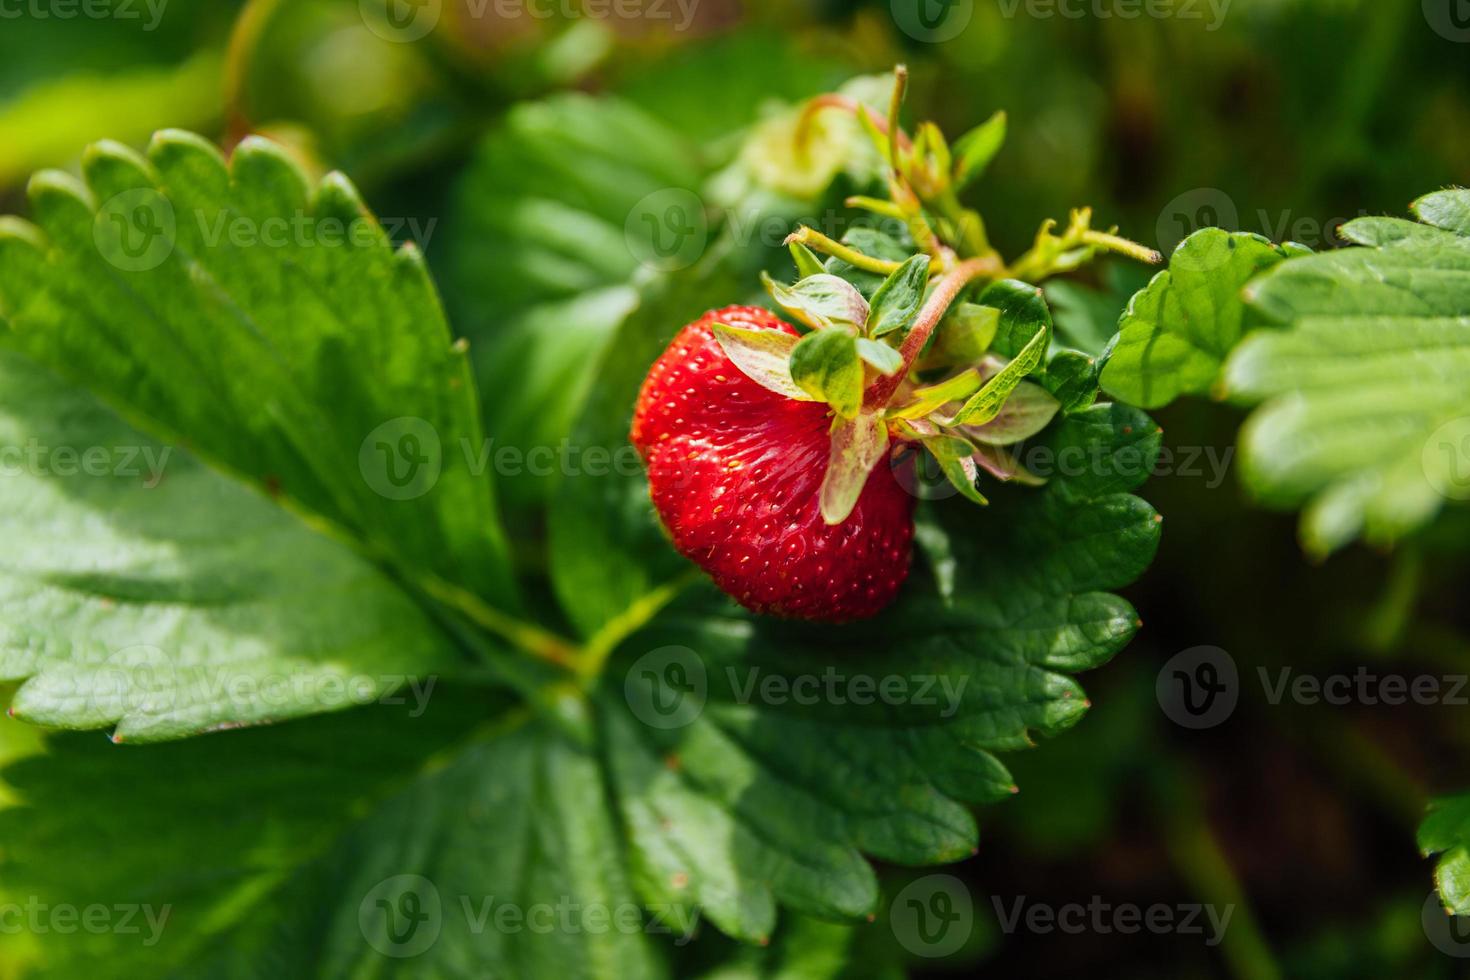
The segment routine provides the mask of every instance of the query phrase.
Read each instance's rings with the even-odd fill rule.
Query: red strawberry
[[[751,380],[728,358],[710,329],[716,323],[756,330],[797,331],[782,320],[759,308],[735,307],[709,313],[683,329],[651,369],[638,399],[631,437],[647,464],[653,501],[679,552],[699,564],[722,589],[753,611],[794,618],[840,622],[872,616],[892,601],[908,574],[913,528],[913,497],[902,488],[886,463],[875,467],[851,515],[840,525],[826,525],[819,510],[819,492],[828,466],[832,412],[825,403],[788,399]]]

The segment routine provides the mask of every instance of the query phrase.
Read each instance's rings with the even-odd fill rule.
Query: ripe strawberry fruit
[[[891,602],[908,575],[913,529],[913,497],[900,486],[886,462],[874,468],[851,515],[838,526],[826,525],[819,510],[819,493],[829,461],[832,410],[825,403],[785,398],[748,378],[727,356],[712,332],[713,324],[797,334],[792,326],[760,308],[733,307],[709,313],[683,329],[651,369],[637,402],[631,438],[647,465],[653,501],[678,550],[703,568],[722,589],[753,611],[800,619],[839,622],[871,617]]]

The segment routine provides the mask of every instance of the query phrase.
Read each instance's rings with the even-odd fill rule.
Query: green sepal
[[[864,382],[864,372],[855,337],[843,330],[818,330],[801,339],[792,350],[789,362],[790,374],[797,386],[816,399],[828,403],[842,418],[851,418],[857,415],[862,402]]]
[[[810,328],[820,330],[839,328],[855,333],[862,331],[868,319],[869,305],[865,298],[851,283],[837,276],[824,272],[800,280],[792,286],[782,284],[762,272],[762,282],[775,301],[792,316]]]
[[[1024,378],[1040,364],[1050,338],[1048,329],[1043,326],[1013,360],[985,384],[964,406],[953,420],[953,424],[982,425],[997,417],[1008,399]]]
[[[917,419],[922,418],[950,403],[971,397],[984,383],[984,379],[977,369],[970,368],[949,379],[914,391],[914,401],[888,413],[890,418],[903,419]]]
[[[899,351],[885,343],[865,338],[857,338],[856,347],[861,359],[881,374],[887,376],[893,376],[903,369],[903,358]]]
[[[865,413],[850,419],[839,420],[832,431],[829,462],[820,493],[820,508],[824,521],[829,525],[840,525],[850,516],[857,503],[874,467],[882,460],[890,441],[886,423],[877,414]]]
[[[726,355],[742,373],[766,389],[789,398],[805,401],[815,400],[793,380],[790,367],[791,358],[798,341],[797,337],[780,330],[754,330],[716,323],[711,330]]]
[[[869,335],[876,338],[898,331],[906,332],[912,324],[922,305],[927,287],[930,259],[929,255],[919,254],[911,257],[883,283],[873,295],[867,325]]]

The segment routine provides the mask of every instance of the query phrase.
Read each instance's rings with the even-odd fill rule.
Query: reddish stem
[[[891,376],[880,376],[867,390],[864,401],[865,407],[875,409],[885,406],[910,372],[933,332],[961,292],[977,279],[996,276],[1001,272],[1002,266],[997,256],[992,255],[963,260],[942,278],[921,310],[905,338],[900,350],[903,360],[903,368]]]
[[[864,112],[882,134],[887,135],[890,130],[887,121],[880,118],[867,107],[850,97],[834,93],[828,93],[814,98],[808,102],[798,123],[798,140],[804,146],[809,138],[812,122],[819,113],[826,109],[839,109],[855,116]],[[912,142],[908,135],[900,128],[898,132],[898,141],[904,151],[912,150]]]

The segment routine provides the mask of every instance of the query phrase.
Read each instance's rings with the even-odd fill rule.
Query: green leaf
[[[950,367],[973,364],[981,359],[990,349],[1000,325],[1001,313],[997,308],[962,301],[954,305],[942,320],[920,362],[922,367]]]
[[[806,401],[819,400],[796,383],[793,379],[790,363],[794,349],[798,346],[799,340],[797,336],[776,330],[754,330],[717,323],[713,328],[714,335],[727,357],[748,377],[769,390],[789,398]]]
[[[154,138],[146,160],[118,144],[98,143],[84,158],[85,185],[56,171],[36,175],[29,190],[38,228],[11,220],[0,227],[0,305],[10,342],[34,359],[94,393],[152,435],[179,444],[413,573],[457,583],[506,608],[517,603],[488,473],[473,473],[471,460],[483,441],[473,384],[463,350],[455,346],[418,251],[394,248],[346,179],[338,173],[314,188],[280,148],[254,137],[239,144],[228,165],[216,148],[194,135],[167,131]]]
[[[840,525],[851,515],[874,469],[882,460],[890,442],[886,424],[877,414],[863,413],[852,419],[840,421],[832,431],[830,456],[820,493],[820,511],[827,525]]]
[[[1208,228],[1192,234],[1176,250],[1168,270],[1159,273],[1145,289],[1133,297],[1119,324],[1119,333],[1101,376],[1103,388],[1114,397],[1147,408],[1163,407],[1181,395],[1210,393],[1217,387],[1225,360],[1252,323],[1241,290],[1254,277],[1284,260],[1285,252],[1260,236]]]
[[[1097,358],[1076,350],[1063,349],[1053,352],[1040,383],[1059,401],[1062,414],[1069,414],[1090,407],[1095,401],[1099,392],[1099,379],[1100,373]]]
[[[839,329],[853,333],[862,331],[869,315],[869,304],[852,285],[838,276],[825,273],[803,279],[788,287],[763,274],[763,283],[777,303],[800,322],[816,330]]]
[[[1418,832],[1418,847],[1425,857],[1440,856],[1435,871],[1435,882],[1447,911],[1451,914],[1461,916],[1470,915],[1470,793],[1436,800],[1432,802]]]
[[[486,709],[504,709],[496,698],[438,697],[425,714],[384,707],[142,751],[126,751],[75,736],[51,739],[49,756],[14,764],[5,774],[26,805],[0,812],[0,893],[10,900],[143,907],[128,931],[40,934],[47,969],[37,975],[126,980],[139,976],[240,977],[266,969],[299,976],[524,976],[657,977],[665,972],[654,949],[652,914],[632,891],[595,756],[520,718],[479,733],[473,727]]]
[[[201,466],[187,451],[156,442],[124,424],[96,401],[15,352],[0,352],[0,445],[37,448],[0,481],[0,519],[6,544],[0,570],[0,681],[24,680],[10,707],[14,716],[35,724],[71,728],[115,727],[115,741],[153,741],[355,706],[420,683],[454,663],[455,653],[412,600],[384,575],[344,546],[318,534],[259,495]]]
[[[1305,508],[1300,535],[1309,551],[1326,554],[1360,536],[1377,545],[1391,543],[1431,520],[1446,500],[1467,500],[1470,469],[1470,390],[1464,382],[1470,371],[1470,238],[1456,223],[1470,191],[1433,195],[1418,205],[1422,213],[1448,226],[1410,225],[1392,232],[1384,219],[1346,226],[1349,239],[1382,241],[1375,247],[1348,248],[1284,261],[1247,288],[1248,300],[1282,329],[1260,331],[1246,338],[1227,362],[1224,381],[1229,394],[1241,402],[1260,405],[1241,432],[1241,463],[1244,482],[1266,505]]]
[[[898,373],[903,368],[903,358],[899,351],[885,343],[865,338],[856,338],[856,348],[863,361],[870,365],[883,375],[890,376]]]
[[[1006,137],[1007,119],[1005,112],[1001,111],[991,116],[987,121],[966,134],[957,141],[953,149],[954,159],[954,179],[956,190],[961,190],[980,177],[1003,145]]]
[[[872,297],[871,310],[867,323],[868,334],[876,339],[894,332],[906,333],[922,305],[928,280],[929,256],[920,254],[911,257],[881,285]]]
[[[1015,280],[1004,280],[989,284],[983,291],[976,302],[999,311],[990,351],[998,356],[1015,359],[1043,330],[1050,337],[1052,330],[1052,319],[1041,288]]]
[[[941,507],[944,531],[958,554],[954,602],[947,604],[918,573],[894,608],[871,622],[834,630],[758,619],[713,600],[668,610],[626,644],[617,661],[628,705],[605,705],[610,776],[628,834],[633,872],[646,902],[699,902],[707,919],[733,936],[759,942],[772,934],[779,902],[800,914],[847,920],[873,913],[878,902],[877,881],[862,855],[909,867],[953,860],[971,854],[978,836],[971,804],[1003,800],[1013,793],[1012,779],[994,753],[1022,749],[1072,726],[1087,709],[1085,694],[1068,674],[1103,664],[1134,635],[1138,619],[1129,604],[1107,591],[1130,583],[1147,566],[1157,545],[1160,525],[1152,508],[1126,491],[1143,481],[1159,448],[1158,428],[1138,411],[1110,404],[1065,419],[1037,443],[1056,460],[1087,460],[1058,465],[1047,488],[1000,493],[988,509]],[[876,695],[884,677],[908,695]]]
[[[34,86],[7,102],[0,102],[0,130],[11,136],[0,143],[0,186],[16,185],[37,168],[66,164],[102,132],[127,143],[144,143],[152,132],[165,125],[205,127],[221,115],[223,60],[216,52],[202,51],[175,66],[137,64],[108,74],[84,69]],[[25,43],[12,36],[11,43]]]
[[[967,401],[954,418],[953,424],[973,426],[982,426],[999,416],[1007,402],[1026,376],[1030,374],[1040,364],[1050,338],[1044,325],[1027,345],[1003,368],[987,381],[981,389]]]
[[[516,106],[482,141],[470,166],[457,182],[443,230],[444,248],[429,253],[440,260],[455,325],[469,338],[489,438],[522,454],[561,446],[567,440],[597,378],[597,366],[615,332],[640,303],[635,281],[643,270],[657,271],[699,259],[711,235],[698,189],[708,167],[676,131],[618,98],[570,94]],[[514,466],[502,478],[506,507],[521,515],[543,504],[555,485],[557,475]]]
[[[580,633],[589,637],[688,566],[669,545],[652,506],[645,474],[629,441],[633,405],[649,368],[683,326],[707,312],[709,296],[739,296],[740,277],[722,267],[654,280],[645,287],[638,309],[621,325],[598,368],[599,383],[593,387],[570,439],[574,445],[606,449],[613,457],[632,463],[561,480],[552,499],[548,521],[551,579],[562,608]]]
[[[864,383],[863,363],[858,353],[855,337],[843,330],[818,330],[802,338],[793,349],[790,358],[790,375],[798,386],[815,399],[830,404],[842,418],[851,418],[856,415],[862,403]]]

